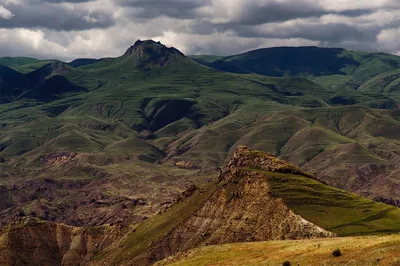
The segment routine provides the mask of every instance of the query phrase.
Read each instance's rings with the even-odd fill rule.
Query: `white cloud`
[[[53,55],[57,55],[57,57],[66,58],[65,48],[58,44],[47,40],[46,41],[44,32],[39,30],[19,29],[0,29],[0,46],[3,51],[7,51],[5,55],[14,56],[19,56],[23,55],[30,56],[36,56],[42,58],[50,58],[55,56]]]
[[[394,28],[390,29],[386,29],[381,32],[380,33],[377,37],[377,42],[380,49],[384,51],[391,51],[396,53],[400,53],[400,28]]]
[[[7,9],[2,5],[0,5],[0,18],[5,19],[9,19],[13,17],[15,15],[12,12]]]
[[[384,8],[384,7],[396,5],[396,0],[371,0],[373,1],[360,0],[318,0],[319,5],[328,10],[341,11],[349,10],[364,9],[375,9]]]
[[[275,38],[238,38],[233,32],[225,32],[223,33],[215,32],[209,35],[199,35],[183,33],[179,34],[174,32],[167,31],[161,36],[153,38],[167,45],[176,47],[187,54],[206,54],[229,55],[248,51],[250,47],[253,49],[276,46],[303,46],[318,45],[319,42],[307,40],[299,38],[287,38],[283,39]]]

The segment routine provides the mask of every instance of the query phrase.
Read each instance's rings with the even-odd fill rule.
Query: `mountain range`
[[[40,60],[29,58],[0,58],[0,225],[3,229],[0,245],[0,259],[12,261],[19,257],[21,263],[29,262],[36,253],[34,246],[44,250],[35,265],[108,264],[127,265],[150,264],[174,254],[205,245],[285,239],[300,239],[399,232],[400,181],[400,73],[398,69],[400,57],[389,54],[359,52],[336,48],[298,47],[266,48],[228,57],[204,55],[187,56],[174,48],[168,48],[157,41],[138,41],[119,58],[78,59],[68,63],[57,60]],[[32,235],[35,240],[31,242],[24,238],[24,234]],[[54,232],[43,238],[40,232],[49,231]],[[267,213],[259,213],[260,206],[265,206]]]

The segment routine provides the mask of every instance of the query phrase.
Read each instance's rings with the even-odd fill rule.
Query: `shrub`
[[[332,256],[336,257],[340,257],[342,254],[340,249],[337,249],[332,252]]]
[[[291,266],[291,265],[290,261],[287,261],[283,262],[282,266]]]

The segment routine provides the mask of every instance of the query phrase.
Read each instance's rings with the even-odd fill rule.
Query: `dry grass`
[[[157,265],[281,265],[285,261],[290,261],[292,265],[400,265],[400,235],[392,235],[390,236],[356,237],[325,239],[321,239],[294,241],[280,241],[234,244],[212,246],[196,249],[158,263]],[[331,252],[339,248],[343,255],[339,257],[332,257]]]

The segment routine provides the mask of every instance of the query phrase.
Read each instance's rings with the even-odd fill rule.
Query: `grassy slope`
[[[344,191],[333,188],[311,179],[300,176],[264,172],[267,178],[273,193],[280,198],[293,210],[304,218],[328,230],[336,233],[341,236],[400,232],[400,211],[398,208],[375,202]]]
[[[290,261],[292,265],[397,265],[400,261],[399,253],[400,235],[390,235],[392,236],[368,237],[352,237],[328,239],[305,240],[299,241],[281,241],[233,244],[205,247],[187,252],[165,260],[156,265],[191,265],[189,266],[200,265],[282,265],[283,262]],[[336,258],[331,255],[332,251],[339,248],[342,252],[342,256]]]
[[[44,154],[56,151],[68,151],[88,153],[98,153],[105,158],[110,146],[136,136],[147,138],[148,142],[166,152],[179,154],[174,160],[188,160],[207,168],[219,167],[236,144],[243,144],[281,155],[298,164],[307,163],[323,151],[328,151],[334,144],[356,142],[369,151],[365,153],[363,149],[352,150],[348,156],[356,158],[361,157],[364,164],[381,162],[378,150],[370,149],[383,141],[388,144],[380,150],[392,150],[398,148],[398,119],[389,117],[389,111],[377,111],[359,106],[340,106],[340,102],[331,103],[334,96],[350,97],[356,104],[374,107],[377,102],[388,99],[381,95],[375,96],[345,89],[333,92],[305,78],[274,78],[256,75],[241,75],[219,72],[202,66],[183,57],[174,57],[163,67],[152,64],[140,65],[139,59],[132,55],[102,61],[76,69],[66,66],[61,74],[66,76],[70,82],[84,87],[90,92],[82,93],[45,103],[32,99],[27,99],[0,105],[0,116],[3,126],[0,135],[0,156],[10,160],[16,159],[21,162],[33,162]],[[130,153],[146,157],[159,156],[151,149],[138,149],[133,145]],[[295,147],[295,139],[308,143],[306,147]],[[123,152],[109,156],[124,157]],[[346,157],[339,160],[346,163]],[[304,134],[296,134],[302,129]]]
[[[22,57],[2,57],[4,58],[0,58],[0,65],[4,65],[14,69],[19,72],[22,73],[28,73],[54,61],[55,60],[40,60],[32,58]]]
[[[382,107],[375,103],[387,100],[387,96],[373,95],[347,89],[332,91],[305,78],[295,77],[273,78],[253,74],[243,75],[219,72],[196,63],[182,56],[174,56],[163,66],[153,62],[142,64],[135,55],[127,55],[109,59],[75,69],[64,65],[61,69],[55,68],[52,75],[63,75],[72,83],[83,87],[89,91],[70,95],[48,102],[32,99],[25,99],[0,105],[0,156],[14,163],[36,163],[39,157],[52,152],[69,151],[98,155],[100,161],[110,157],[124,158],[128,154],[130,158],[160,158],[159,152],[154,146],[175,155],[174,160],[188,160],[201,165],[206,169],[219,167],[237,144],[243,144],[281,155],[299,164],[305,163],[331,149],[334,144],[357,143],[359,148],[349,151],[345,149],[337,151],[349,154],[340,158],[339,163],[347,163],[349,158],[357,158],[356,163],[386,163],[385,152],[395,152],[400,148],[398,127],[400,118],[394,111],[376,110],[367,107]],[[379,62],[365,54],[362,60],[367,60],[373,72],[383,65],[373,63]],[[355,105],[342,106],[340,101],[331,100],[340,96],[350,98]],[[295,139],[307,142],[307,147],[296,147]],[[144,138],[151,146],[135,141],[136,137]],[[112,149],[129,143],[128,150]]]
[[[88,89],[91,93],[84,93],[43,104],[33,100],[9,103],[0,107],[0,114],[2,121],[8,126],[2,133],[2,140],[3,150],[25,138],[27,130],[31,134],[36,135],[40,134],[39,144],[49,139],[49,132],[53,131],[55,125],[65,128],[76,125],[76,120],[97,124],[111,124],[120,123],[127,127],[138,131],[149,130],[155,132],[173,122],[186,117],[196,127],[203,126],[220,119],[232,112],[240,106],[252,106],[256,107],[252,112],[257,113],[274,101],[283,101],[283,95],[262,84],[258,84],[228,73],[220,73],[196,64],[185,58],[178,58],[170,67],[152,67],[138,68],[136,59],[131,57],[122,57],[114,59],[109,59],[102,62],[72,70],[68,69],[64,75],[72,82]],[[3,156],[25,153],[18,150],[14,152],[3,152]],[[23,145],[29,150],[37,145]],[[36,128],[41,132],[35,134]],[[98,118],[105,122],[97,122]],[[35,120],[44,122],[33,122]]]
[[[201,190],[196,191],[193,196],[183,202],[177,203],[166,212],[159,215],[155,216],[149,220],[144,222],[137,227],[134,233],[129,234],[122,242],[123,248],[114,256],[116,265],[123,260],[128,260],[129,258],[133,258],[139,255],[146,250],[147,247],[163,238],[166,234],[172,230],[180,223],[184,221],[202,205],[212,194],[216,188],[215,184],[209,184],[204,186]]]
[[[288,47],[280,47],[255,50],[242,54],[224,57],[210,56],[205,55],[201,56],[191,56],[194,60],[202,64],[224,71],[236,73],[254,73],[269,76],[304,76],[312,79],[319,84],[329,89],[342,92],[344,88],[352,90],[359,88],[364,91],[377,93],[384,92],[389,95],[393,96],[398,89],[398,73],[395,71],[400,63],[400,58],[394,55],[381,53],[369,53],[333,48],[299,47],[300,48]]]

